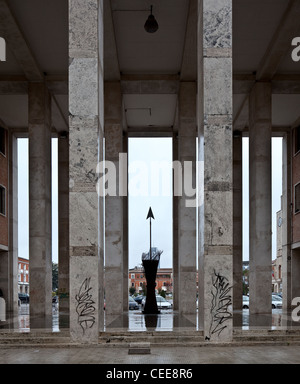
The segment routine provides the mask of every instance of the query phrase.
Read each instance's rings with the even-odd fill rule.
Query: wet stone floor
[[[141,308],[138,310],[133,310],[118,316],[105,316],[105,331],[116,331],[120,330],[133,332],[138,331],[146,331],[149,329],[157,331],[173,331],[177,329],[195,330],[199,331],[198,322],[198,315],[179,316],[177,312],[172,310],[162,310],[159,315],[144,315]],[[19,310],[18,319],[11,319],[4,323],[0,324],[0,329],[7,329],[14,328],[14,330],[21,332],[30,332],[30,318],[29,314],[30,308],[30,304],[21,304]],[[249,310],[245,309],[242,313],[234,314],[234,326],[238,328],[246,330],[250,328],[250,321]],[[272,329],[279,329],[287,324],[288,317],[283,314],[281,309],[272,309]],[[59,332],[61,328],[68,328],[67,321],[65,327],[59,317],[59,309],[58,304],[53,304],[52,311],[52,332]],[[300,329],[300,323],[293,323],[293,326]],[[238,326],[235,319],[239,318]]]

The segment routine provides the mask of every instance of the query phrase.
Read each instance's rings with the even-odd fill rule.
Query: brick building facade
[[[0,126],[0,250],[8,251],[8,181],[9,183],[8,174],[8,135],[6,129]]]
[[[29,261],[28,259],[20,258],[19,256],[18,261],[18,292],[20,293],[24,293],[29,294]]]
[[[172,278],[173,273],[171,268],[162,268],[157,270],[156,289],[157,292],[161,290],[167,293],[173,293],[173,276]],[[136,267],[133,269],[129,269],[129,288],[135,288],[137,293],[141,293],[144,287],[146,287],[146,280],[144,271],[142,267]]]

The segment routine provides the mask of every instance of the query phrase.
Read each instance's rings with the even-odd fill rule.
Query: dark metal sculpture
[[[143,253],[142,258],[142,263],[145,271],[145,275],[147,283],[147,292],[145,305],[143,313],[146,314],[156,314],[160,313],[157,306],[155,290],[155,284],[158,266],[160,260],[160,256],[162,252],[156,249],[158,248],[152,248],[151,244],[152,240],[151,223],[151,219],[154,219],[154,216],[151,207],[150,208],[146,219],[150,219],[150,244],[149,253]]]

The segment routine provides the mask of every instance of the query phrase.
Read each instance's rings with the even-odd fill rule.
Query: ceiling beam
[[[291,126],[291,129],[293,129],[300,125],[300,115],[294,122]]]
[[[294,74],[279,74],[274,76],[271,81],[272,87],[272,94],[300,94],[300,75]],[[256,80],[254,75],[243,74],[233,75],[233,94],[249,94]]]
[[[245,74],[233,74],[233,94],[249,94],[255,82],[255,75]]]
[[[115,81],[120,80],[120,72],[119,63],[116,44],[115,33],[113,22],[113,19],[111,5],[111,0],[104,0],[104,45],[104,77],[105,81]]]
[[[28,84],[29,84],[27,80],[11,81],[13,80],[1,80],[0,78],[0,95],[27,95],[28,93]]]
[[[173,135],[173,127],[128,127],[127,131],[128,137],[172,137]]]
[[[0,95],[24,95],[28,94],[28,88],[29,80],[24,76],[10,76],[0,75]],[[63,75],[61,76],[45,76],[45,80],[48,88],[52,95],[68,95],[68,77]]]
[[[300,94],[300,75],[290,75],[278,74],[273,77],[272,84],[272,93],[275,94]]]
[[[186,34],[181,67],[180,78],[181,81],[196,81],[197,77],[197,35],[198,13],[198,0],[189,0],[189,9],[187,23]]]
[[[132,80],[131,81],[125,80],[121,80],[121,86],[122,94],[177,94],[179,90],[179,80],[165,80]]]
[[[246,95],[242,104],[234,119],[233,124],[233,129],[236,130],[242,131],[248,126],[249,116],[249,95]]]
[[[57,109],[59,117],[62,122],[63,129],[67,131],[69,130],[69,125],[67,120],[64,114],[60,105],[59,104],[55,95],[52,95],[52,99],[53,107],[55,107]]]
[[[68,75],[49,75],[45,77],[46,84],[51,94],[56,95],[67,95],[69,94],[69,90]]]

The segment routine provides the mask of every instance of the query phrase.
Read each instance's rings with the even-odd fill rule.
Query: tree
[[[147,296],[147,287],[145,283],[142,283],[142,292],[143,296]]]
[[[129,290],[129,292],[131,296],[135,294],[136,290],[135,287],[130,287]]]
[[[249,291],[249,270],[250,269],[246,268],[243,271],[243,295],[248,295]]]
[[[55,292],[58,290],[58,264],[52,262],[52,291]]]

